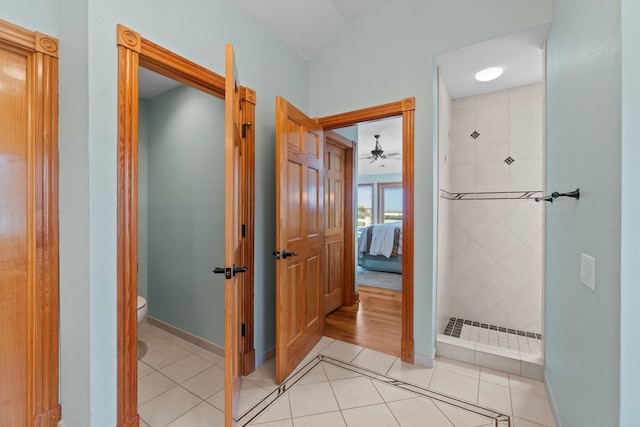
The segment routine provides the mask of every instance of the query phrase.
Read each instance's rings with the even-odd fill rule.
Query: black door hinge
[[[246,332],[246,328],[244,323],[242,323],[241,328],[241,336],[244,337],[245,337]]]
[[[252,126],[252,124],[247,122],[242,124],[242,138],[246,138],[246,131],[249,126]]]
[[[246,225],[244,224],[242,224],[241,229],[241,235],[244,239],[246,236]]]

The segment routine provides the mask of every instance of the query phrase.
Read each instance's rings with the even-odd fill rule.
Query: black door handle
[[[247,271],[247,267],[237,267],[234,263],[233,268],[233,273],[234,277],[237,273],[243,273]]]
[[[288,257],[293,256],[298,256],[298,253],[289,252],[285,249],[282,253],[282,258],[285,259]]]
[[[213,273],[218,274],[224,274],[225,272],[225,268],[221,267],[215,267],[213,271]]]

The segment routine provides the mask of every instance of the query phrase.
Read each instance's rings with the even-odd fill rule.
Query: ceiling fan
[[[374,149],[370,151],[371,155],[359,158],[362,160],[366,159],[371,161],[369,162],[372,163],[380,159],[400,160],[401,153],[397,152],[387,153],[389,154],[384,154],[384,151],[381,146],[379,140],[380,135],[374,135],[376,140]]]

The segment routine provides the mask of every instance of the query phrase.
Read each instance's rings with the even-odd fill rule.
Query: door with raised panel
[[[323,169],[324,143],[322,127],[284,99],[277,96],[276,103],[276,337],[276,382],[281,383],[321,338],[324,326],[324,314],[322,310],[322,286],[323,282],[322,259],[324,224],[323,217]]]

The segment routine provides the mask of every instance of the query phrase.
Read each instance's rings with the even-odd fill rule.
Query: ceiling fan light
[[[475,76],[475,80],[482,82],[486,82],[494,80],[501,76],[505,70],[501,67],[496,67],[492,67],[486,68],[477,72]]]

